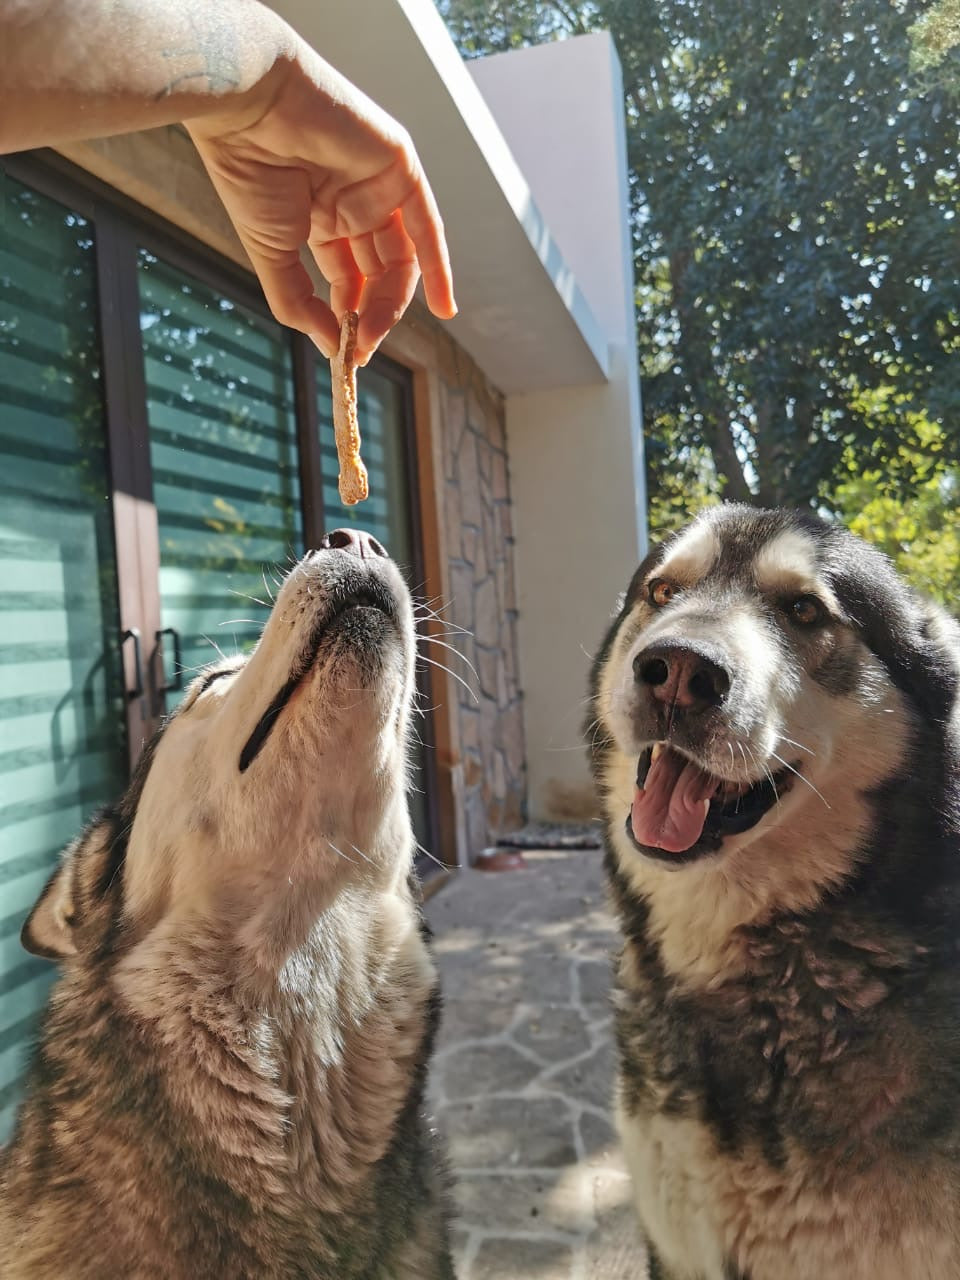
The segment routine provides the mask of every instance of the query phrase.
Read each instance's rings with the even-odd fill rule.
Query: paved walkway
[[[527,870],[498,873],[463,871],[427,904],[445,988],[444,1022],[433,1074],[434,1103],[449,1144],[456,1179],[459,1220],[455,1235],[459,1280],[643,1280],[647,1269],[629,1205],[629,1186],[609,1117],[613,1068],[608,989],[609,960],[616,936],[605,902],[600,852],[594,851],[527,853]]]

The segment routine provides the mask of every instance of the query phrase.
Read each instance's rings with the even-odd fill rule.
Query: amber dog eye
[[[675,588],[667,579],[655,579],[649,585],[649,598],[651,603],[658,608],[669,604],[675,594]]]
[[[818,599],[810,595],[802,595],[793,601],[789,607],[790,616],[794,621],[803,626],[813,626],[822,620],[824,614],[823,607]]]

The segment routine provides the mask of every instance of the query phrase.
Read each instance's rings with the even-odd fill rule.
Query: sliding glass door
[[[127,764],[111,496],[100,372],[94,235],[90,224],[69,209],[0,173],[0,619],[0,1113],[0,1142],[9,1131],[27,1047],[55,970],[48,962],[28,956],[19,945],[19,930],[61,852],[97,806],[111,799],[124,786]]]

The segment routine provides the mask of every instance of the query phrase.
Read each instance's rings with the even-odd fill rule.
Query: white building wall
[[[636,361],[635,309],[621,72],[611,37],[605,32],[476,60],[468,65],[530,187],[532,194],[607,339],[610,371],[608,380],[507,397],[507,419],[516,546],[521,676],[524,690],[530,814],[533,818],[584,817],[594,812],[581,735],[589,667],[617,599],[646,548],[646,508],[639,382]]]

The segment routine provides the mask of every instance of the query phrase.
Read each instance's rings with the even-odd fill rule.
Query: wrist
[[[232,61],[228,59],[222,73],[214,61],[206,70],[206,92],[193,96],[179,117],[195,139],[239,131],[251,127],[270,109],[295,65],[311,52],[294,30],[276,13],[257,0],[247,0],[241,7],[234,6],[231,15],[233,26],[233,46],[238,54]]]

